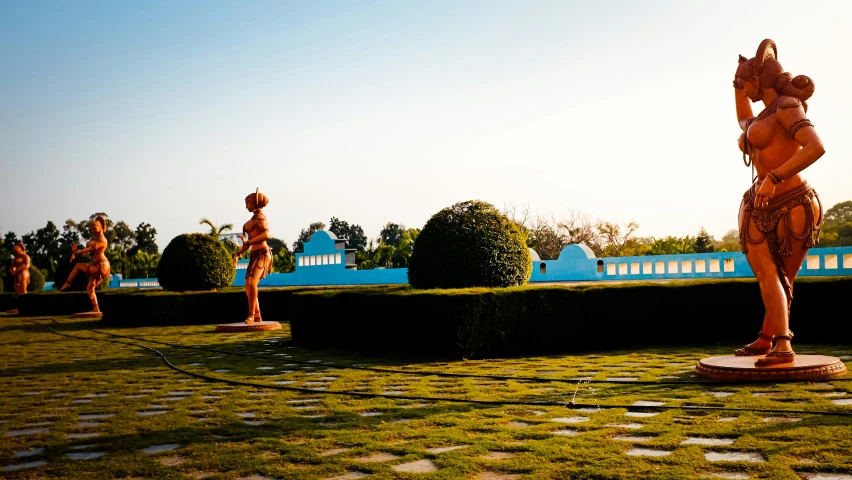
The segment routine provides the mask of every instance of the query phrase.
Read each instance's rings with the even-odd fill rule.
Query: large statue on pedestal
[[[754,58],[746,60],[742,55],[734,80],[736,110],[740,128],[744,130],[739,143],[747,166],[751,165],[758,175],[752,186],[744,195],[739,214],[741,247],[758,280],[766,312],[758,340],[736,351],[737,356],[766,355],[756,361],[758,365],[791,362],[795,354],[791,346],[793,335],[789,328],[789,317],[793,296],[793,282],[809,248],[815,246],[823,218],[821,203],[816,193],[801,176],[801,172],[824,154],[823,145],[813,125],[806,117],[807,101],[815,91],[813,81],[806,76],[795,76],[784,71],[777,59],[777,48],[773,40],[763,40]],[[754,116],[749,102],[762,101],[765,107],[759,115]]]
[[[72,243],[72,249],[71,262],[77,255],[90,254],[93,259],[92,263],[78,263],[74,267],[60,291],[68,290],[73,280],[78,274],[83,273],[89,277],[87,292],[93,307],[91,311],[74,315],[80,317],[100,317],[101,315],[95,291],[100,284],[110,273],[110,264],[105,254],[108,244],[104,233],[106,229],[106,220],[100,215],[89,223],[88,227],[92,235],[92,240],[89,241],[84,249],[78,249],[76,243]]]
[[[755,57],[750,59],[740,56],[733,83],[738,123],[743,132],[739,140],[744,162],[756,172],[752,185],[745,193],[739,210],[739,230],[741,246],[758,281],[766,312],[757,340],[735,351],[735,357],[716,357],[702,360],[696,370],[700,375],[720,379],[799,379],[827,377],[845,373],[845,367],[841,361],[833,357],[810,355],[796,357],[791,345],[793,334],[789,329],[790,313],[793,297],[793,283],[810,247],[816,246],[823,217],[822,206],[816,193],[800,174],[824,154],[824,148],[812,122],[807,119],[807,101],[814,93],[814,83],[809,77],[785,72],[778,61],[778,51],[775,43],[767,38],[759,45]],[[764,104],[764,109],[755,117],[749,102]]]
[[[27,293],[27,289],[30,282],[30,275],[29,270],[31,262],[29,257],[26,252],[25,246],[19,241],[14,247],[14,259],[10,268],[10,273],[14,282],[15,295],[19,295]]]
[[[262,321],[258,297],[258,282],[271,272],[273,256],[271,250],[266,242],[270,237],[267,219],[262,209],[269,204],[269,199],[257,189],[255,193],[248,195],[245,199],[245,205],[247,210],[253,213],[252,218],[244,224],[241,237],[242,245],[239,250],[234,256],[234,265],[236,269],[239,257],[247,251],[251,251],[249,264],[247,265],[245,279],[245,287],[248,303],[248,312],[244,323],[222,324],[217,326],[216,331],[225,332],[264,330],[274,330],[282,328],[278,322]]]

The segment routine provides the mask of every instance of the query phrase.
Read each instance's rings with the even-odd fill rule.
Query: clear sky
[[[161,249],[176,234],[199,231],[201,216],[240,225],[249,218],[242,199],[259,186],[272,200],[266,210],[273,234],[291,244],[303,227],[334,216],[359,225],[373,238],[388,220],[419,228],[440,208],[467,199],[526,204],[542,214],[579,210],[606,220],[639,222],[638,236],[694,235],[702,225],[718,238],[736,225],[737,208],[751,174],[742,164],[731,83],[740,52],[750,58],[763,38],[775,39],[784,70],[813,77],[816,87],[808,114],[826,146],[827,154],[804,173],[827,206],[852,198],[852,164],[849,39],[852,2],[756,1],[466,1],[306,2],[158,1],[48,2],[26,0],[0,3],[0,228],[22,234],[67,218],[82,219],[99,210],[134,227],[142,220],[156,226]]]

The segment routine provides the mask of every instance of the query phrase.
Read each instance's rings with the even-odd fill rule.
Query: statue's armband
[[[814,127],[813,123],[807,118],[801,101],[794,97],[784,97],[779,101],[777,114],[776,116],[779,122],[790,135],[794,138],[799,130],[806,127]]]

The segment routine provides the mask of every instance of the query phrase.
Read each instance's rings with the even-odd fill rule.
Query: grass
[[[647,385],[497,380],[416,375],[424,371],[566,379],[588,375],[597,380],[626,376],[652,381],[668,376],[688,381],[695,361],[706,356],[729,353],[734,346],[595,352],[585,354],[473,361],[449,361],[401,357],[371,357],[339,350],[303,349],[290,343],[288,325],[280,331],[245,334],[214,334],[210,326],[119,329],[69,319],[1,317],[0,330],[0,468],[45,460],[43,466],[0,473],[5,478],[212,478],[325,479],[361,471],[370,478],[477,479],[487,471],[523,479],[606,478],[697,478],[739,473],[754,478],[797,479],[811,472],[852,473],[852,417],[805,414],[669,410],[647,417],[626,416],[626,407],[583,412],[566,407],[492,405],[488,406],[386,398],[361,398],[235,386],[193,378],[170,369],[154,353],[135,346],[103,341],[109,337],[81,327],[136,337],[133,342],[157,348],[182,369],[215,377],[265,384],[292,380],[288,386],[331,390],[488,400],[549,401],[607,405],[631,405],[635,402],[664,402],[667,406],[710,405],[732,408],[852,412],[852,405],[838,405],[832,401],[852,397],[852,381],[765,385],[651,384]],[[707,452],[746,452],[760,455],[766,462],[709,462]],[[154,341],[272,356],[272,360],[157,345]],[[798,351],[852,356],[852,345],[797,346]],[[389,373],[326,367],[309,361],[376,366],[408,372]],[[428,459],[436,470],[430,473],[403,473],[392,467]],[[681,443],[689,437],[732,439],[732,445],[705,446]],[[662,457],[630,456],[625,453],[635,447],[672,452]],[[150,454],[142,449],[165,444],[177,445],[173,450]],[[391,454],[396,458],[372,463],[357,460],[379,454]],[[617,435],[651,437],[643,443],[614,440]],[[67,454],[104,453],[96,459],[74,460]],[[427,450],[451,445],[466,447],[437,454]],[[560,423],[556,418],[588,417],[578,423]],[[68,338],[49,332],[47,324],[62,333],[86,338]],[[8,436],[26,428],[47,432]],[[15,457],[15,453],[44,449],[29,457]],[[497,452],[508,454],[502,459],[482,458]],[[641,424],[639,430],[616,426],[630,423]],[[553,434],[561,429],[575,432],[572,436]],[[98,436],[73,439],[73,434],[94,434]],[[727,397],[712,396],[711,392],[729,392]],[[166,412],[149,416],[138,415],[147,411]]]

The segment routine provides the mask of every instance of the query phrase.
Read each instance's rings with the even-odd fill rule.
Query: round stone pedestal
[[[11,315],[17,315],[19,314],[19,310],[17,309],[12,309],[8,310],[4,313]]]
[[[96,318],[98,319],[102,318],[102,312],[80,312],[82,313],[77,313],[72,315],[72,318]]]
[[[696,367],[695,372],[698,376],[717,381],[741,381],[810,380],[825,379],[844,375],[847,370],[844,363],[836,357],[817,355],[796,355],[791,363],[757,367],[755,361],[764,356],[721,356],[702,359]]]
[[[271,321],[263,321],[261,322],[255,322],[248,324],[244,322],[231,323],[227,324],[220,324],[216,326],[215,332],[240,332],[263,331],[278,330],[282,328],[279,322]]]

